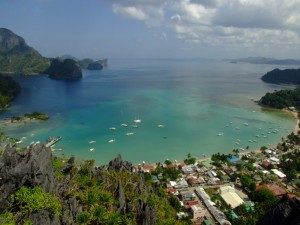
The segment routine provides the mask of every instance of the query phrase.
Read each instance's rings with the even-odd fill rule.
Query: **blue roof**
[[[227,158],[227,161],[230,163],[240,163],[243,161],[237,156],[233,155],[233,156]]]

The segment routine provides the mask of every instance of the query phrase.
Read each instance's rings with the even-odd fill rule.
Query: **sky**
[[[27,44],[35,48],[44,56],[53,57],[69,54],[79,58],[89,57],[94,59],[109,58],[232,58],[256,56],[279,58],[294,58],[299,59],[300,41],[300,0],[0,0],[0,27],[8,28],[26,40]]]

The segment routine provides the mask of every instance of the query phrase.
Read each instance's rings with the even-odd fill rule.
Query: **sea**
[[[22,91],[13,103],[12,107],[0,114],[1,119],[35,111],[45,113],[50,116],[50,120],[39,122],[27,122],[26,124],[2,125],[1,128],[6,134],[24,140],[20,145],[24,147],[33,142],[46,142],[48,137],[61,136],[61,140],[54,145],[55,154],[67,156],[73,155],[79,159],[94,159],[98,165],[106,164],[119,154],[126,160],[136,163],[147,162],[152,163],[163,162],[167,159],[172,160],[183,161],[189,153],[194,157],[201,159],[215,153],[230,153],[234,149],[247,150],[256,150],[263,146],[271,146],[277,143],[284,137],[293,131],[297,121],[289,113],[280,111],[263,108],[256,103],[265,93],[277,90],[294,88],[293,86],[269,84],[261,81],[262,75],[279,66],[241,63],[233,63],[223,60],[196,59],[190,60],[166,59],[109,59],[107,67],[100,71],[93,71],[83,70],[83,79],[76,81],[64,81],[52,80],[43,75],[33,76],[14,75],[15,79],[21,83]],[[136,124],[134,120],[142,120]],[[125,123],[127,127],[120,125]]]

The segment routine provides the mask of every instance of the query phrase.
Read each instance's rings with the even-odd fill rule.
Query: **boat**
[[[62,139],[62,137],[60,136],[56,136],[58,137],[49,137],[47,140],[46,147],[49,147],[53,145]]]
[[[219,133],[216,135],[220,136],[223,136],[223,133]]]
[[[92,140],[87,143],[92,144],[96,143],[96,141]]]
[[[89,151],[91,152],[95,150],[94,148],[90,148]]]
[[[109,130],[116,130],[116,128],[114,127],[110,127]]]
[[[136,122],[134,123],[141,123],[141,119],[136,119],[132,121]]]
[[[160,124],[156,126],[159,128],[164,128],[165,126],[166,125],[162,125]]]
[[[138,128],[138,126],[136,125],[132,125],[133,128]]]
[[[120,125],[122,126],[120,127],[128,127],[128,125],[124,123]]]
[[[23,142],[23,140],[20,140],[18,141],[17,141],[14,143],[19,144]]]
[[[241,144],[239,142],[235,142],[236,146],[237,145]]]
[[[115,141],[115,139],[112,139],[107,142],[109,143],[114,143]]]
[[[246,126],[250,125],[248,123],[244,123],[245,127]]]
[[[125,134],[126,136],[130,136],[134,134],[133,132],[130,132]]]

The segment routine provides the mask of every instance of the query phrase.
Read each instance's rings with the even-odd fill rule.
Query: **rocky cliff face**
[[[23,38],[15,34],[11,31],[4,28],[0,28],[0,68],[2,72],[17,72],[26,74],[39,73],[43,73],[49,66],[50,61],[46,58],[42,57],[36,50],[28,46]]]
[[[53,60],[52,61],[49,69],[45,72],[50,75],[48,76],[52,79],[63,80],[74,80],[78,79],[82,77],[82,72],[79,64],[75,61],[71,59],[66,59],[62,61],[58,58],[57,58]]]
[[[7,207],[10,199],[8,199],[11,194],[15,192],[21,187],[25,185],[29,187],[40,186],[46,192],[53,193],[54,189],[54,177],[52,165],[51,161],[52,155],[50,148],[45,147],[45,145],[41,144],[37,144],[35,145],[31,145],[28,149],[23,152],[18,152],[14,146],[8,146],[3,155],[0,159],[0,193],[1,191],[0,200],[0,211]]]
[[[8,146],[4,153],[0,158],[0,215],[8,210],[17,210],[17,208],[11,206],[11,196],[17,192],[20,188],[25,186],[31,188],[38,186],[42,187],[43,191],[49,193],[57,198],[61,204],[61,211],[59,215],[53,214],[51,210],[42,208],[21,216],[19,211],[14,212],[18,215],[15,219],[14,224],[23,224],[25,220],[30,220],[33,225],[69,225],[77,224],[79,217],[85,213],[92,211],[97,206],[99,210],[108,207],[104,213],[108,214],[104,218],[109,220],[109,215],[117,214],[125,217],[135,211],[135,220],[138,225],[155,225],[157,218],[157,209],[155,205],[148,205],[147,196],[154,194],[152,188],[146,185],[143,174],[138,174],[133,172],[133,167],[131,163],[123,160],[120,155],[110,162],[108,166],[98,167],[93,166],[92,160],[82,165],[77,164],[73,156],[60,167],[53,167],[53,162],[58,158],[52,157],[51,149],[42,144],[34,144],[27,149],[20,152],[13,146]],[[103,198],[104,203],[98,202],[92,206],[93,198],[90,198],[91,202],[88,203],[89,198],[83,197],[92,194],[91,190],[96,191],[96,193],[104,193]],[[128,185],[132,187],[130,192],[135,196],[140,196],[135,200],[129,199],[126,195],[126,190],[128,193]],[[117,203],[110,206],[105,206],[110,195],[114,198]],[[90,190],[90,187],[96,179],[100,183]],[[99,192],[98,185],[104,185],[105,189]],[[91,224],[98,224],[91,216]],[[108,221],[100,224],[115,224]],[[54,171],[59,174],[59,176],[54,176]],[[0,224],[4,221],[0,218]],[[125,175],[129,179],[124,179]]]
[[[285,195],[281,200],[276,206],[276,207],[264,216],[257,224],[258,225],[300,225],[300,200],[296,198],[289,198]]]

